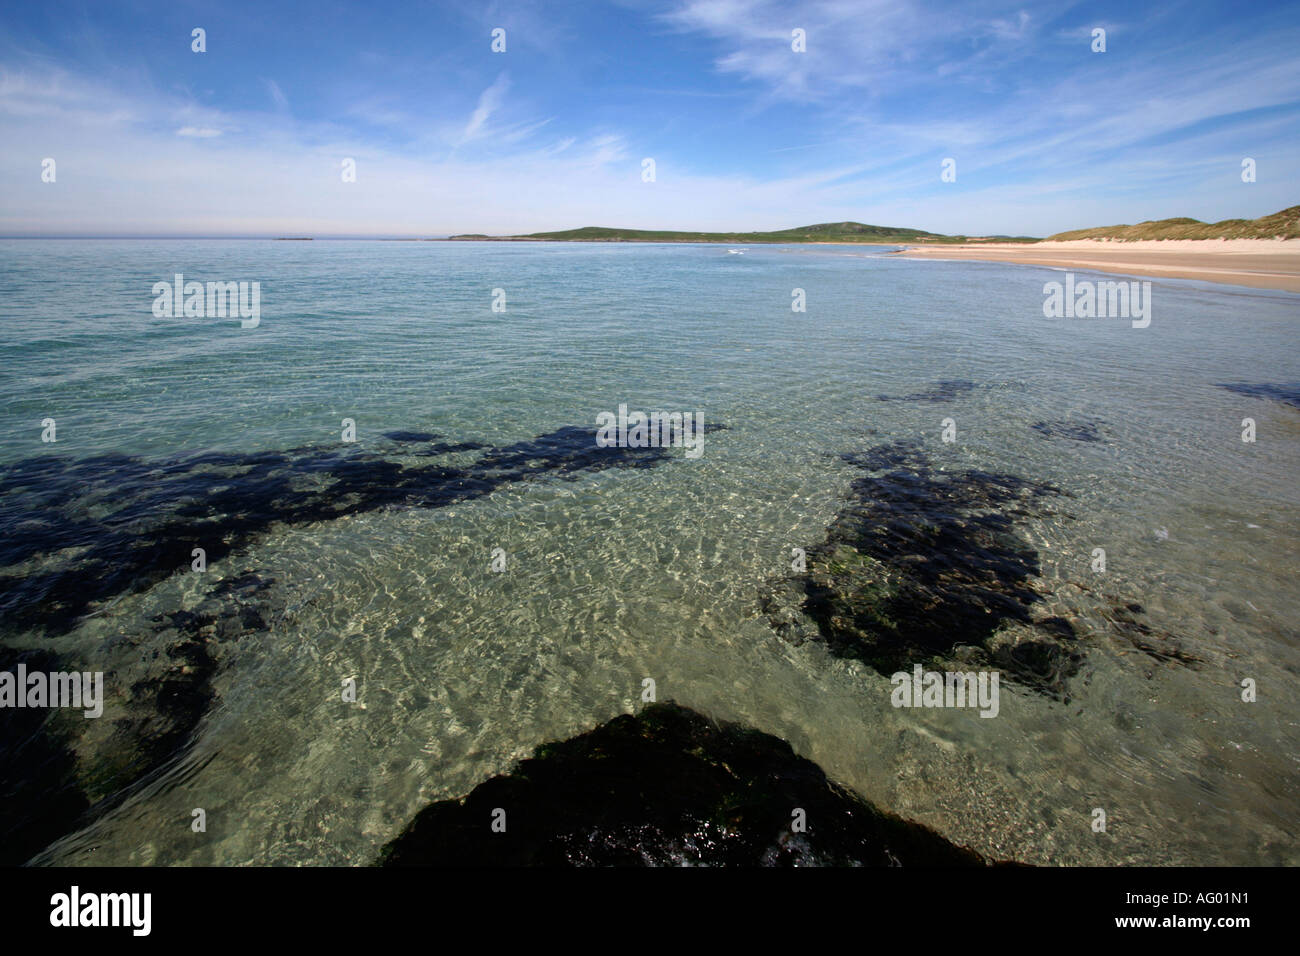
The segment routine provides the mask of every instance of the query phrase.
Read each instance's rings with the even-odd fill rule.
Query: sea
[[[1300,632],[1295,611],[1300,560],[1300,294],[1147,277],[1151,319],[1047,316],[1045,287],[1064,271],[1023,265],[903,259],[878,246],[313,240],[0,240],[0,666],[104,675],[101,717],[72,708],[5,710],[0,756],[10,861],[68,865],[357,865],[371,862],[425,804],[461,796],[549,741],[566,739],[659,699],[775,735],[869,802],[995,859],[1063,865],[1300,864]],[[816,619],[799,599],[839,517],[854,508],[887,583],[926,570],[890,612],[959,622],[941,648],[904,648],[888,664],[822,634],[861,593]],[[1004,672],[996,717],[968,707],[896,707],[894,671],[990,669],[1044,632],[1069,659],[1043,682]],[[600,446],[597,422],[621,410],[700,419],[702,450]],[[159,308],[159,290],[183,282],[258,283],[258,320]],[[990,624],[960,633],[976,608]],[[970,496],[971,487],[1036,491]],[[1118,279],[1075,271],[1077,282]]]

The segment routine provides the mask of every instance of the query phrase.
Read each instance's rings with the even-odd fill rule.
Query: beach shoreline
[[[1300,293],[1300,239],[1273,239],[1142,240],[1134,241],[1086,239],[1018,244],[994,243],[974,245],[926,246],[909,245],[893,254],[905,258],[1003,262],[1159,278],[1180,278]]]

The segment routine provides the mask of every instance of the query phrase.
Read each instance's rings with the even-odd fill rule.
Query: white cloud
[[[458,141],[458,145],[463,144],[479,137],[482,133],[485,125],[492,115],[499,109],[510,86],[508,73],[502,72],[493,83],[480,94],[477,105],[463,131]]]
[[[287,110],[289,106],[288,100],[279,85],[272,79],[266,79],[265,82],[269,93],[273,101],[277,107],[283,110]]]
[[[482,91],[469,118],[451,96],[415,115],[384,95],[363,94],[333,122],[285,122],[269,80],[267,110],[228,112],[207,108],[176,93],[124,92],[98,79],[37,65],[0,71],[0,187],[5,196],[0,233],[434,235],[461,232],[517,233],[590,225],[698,229],[768,229],[847,219],[945,232],[1043,234],[1082,226],[1185,214],[1204,219],[1262,215],[1295,203],[1294,116],[1274,109],[1300,99],[1300,78],[1279,53],[1288,37],[1266,38],[1248,60],[1231,47],[1200,57],[1190,73],[1179,50],[1162,59],[1108,61],[1083,90],[1068,78],[1021,77],[975,116],[937,97],[913,114],[870,110],[872,84],[940,84],[910,38],[916,22],[906,5],[845,24],[847,6],[827,1],[806,7],[809,54],[790,54],[782,8],[753,0],[714,0],[690,5],[690,24],[679,16],[678,27],[716,31],[720,58],[775,97],[803,97],[811,119],[787,141],[793,147],[831,135],[826,147],[783,154],[794,173],[755,174],[739,155],[733,169],[702,173],[680,139],[648,143],[625,128],[565,129],[548,137],[550,117],[527,116],[528,104],[507,101],[511,82],[504,72]],[[1242,155],[1253,156],[1268,174],[1248,188],[1233,180]],[[58,184],[41,184],[33,150],[59,161]],[[780,71],[790,56],[809,56],[802,90]],[[939,159],[956,156],[960,180],[949,189],[938,185]],[[341,157],[357,159],[358,182],[340,182]],[[640,182],[641,157],[656,158],[657,183]],[[1235,117],[1227,133],[1217,119],[1248,107],[1256,112]],[[969,59],[959,66],[973,76],[987,66]],[[997,15],[1019,25],[1016,6]],[[856,35],[865,42],[861,58],[850,48]]]

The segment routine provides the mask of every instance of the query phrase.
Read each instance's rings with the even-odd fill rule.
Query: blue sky
[[[842,219],[968,234],[1030,234],[1180,215],[1208,220],[1265,215],[1300,201],[1300,3],[947,3],[721,0],[536,3],[8,3],[0,20],[0,235],[442,235],[458,232],[510,233],[593,225],[646,228],[769,229]],[[1257,182],[1241,182],[1241,161],[1256,160]],[[491,52],[492,29],[506,30],[506,52]],[[193,28],[206,30],[206,53],[191,51]],[[1106,53],[1091,51],[1093,29],[1106,29]],[[642,159],[655,159],[656,182],[641,182]],[[940,181],[943,159],[956,160],[956,182]],[[45,157],[56,160],[56,182],[40,180]],[[341,181],[343,159],[356,160],[356,182]],[[806,53],[790,49],[795,28],[806,31]]]

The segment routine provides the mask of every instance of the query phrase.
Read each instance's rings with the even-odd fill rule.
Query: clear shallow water
[[[214,647],[213,700],[182,763],[40,857],[59,863],[365,863],[428,801],[460,795],[544,741],[571,736],[639,705],[643,677],[656,680],[658,696],[777,735],[866,798],[985,853],[1036,863],[1297,863],[1297,630],[1294,621],[1300,408],[1219,388],[1220,383],[1300,383],[1295,333],[1300,297],[1192,283],[1155,281],[1152,327],[1136,331],[1124,320],[1044,320],[1042,286],[1059,272],[1008,265],[901,261],[861,247],[749,247],[738,257],[717,246],[212,241],[0,242],[0,466],[50,457],[138,456],[156,468],[183,456],[365,452],[410,466],[474,463],[478,450],[425,459],[384,432],[434,432],[442,442],[510,446],[619,408],[701,412],[714,424],[702,458],[505,482],[488,494],[429,508],[395,502],[338,519],[270,525],[198,575],[176,574],[142,592],[117,595],[79,625],[53,636],[5,620],[9,647],[47,647],[109,675],[105,718],[75,726],[78,772],[93,780],[117,718],[173,633],[156,632],[155,616],[198,606],[220,585],[251,571],[268,585],[253,598],[269,625]],[[919,440],[937,468],[1002,472],[1054,484],[1069,494],[1018,528],[1037,547],[1045,611],[1072,621],[1088,654],[1065,702],[1004,684],[1000,714],[891,708],[888,679],[864,664],[779,638],[758,597],[788,571],[789,549],[820,543],[857,472],[838,457],[896,440]],[[153,318],[151,285],[178,272],[193,280],[260,280],[262,324],[245,332],[233,320]],[[1141,603],[1147,625],[1176,637],[1197,666],[1157,661],[1135,649],[1113,622],[1124,604]],[[79,481],[66,513],[113,509],[115,459],[104,459],[105,487]],[[1102,441],[1079,441],[1033,429],[1035,423],[1087,424]],[[361,707],[339,701],[340,680],[357,677]],[[32,558],[24,573],[76,558],[72,551]],[[9,498],[7,527],[20,534],[24,498]],[[339,445],[342,418],[357,420],[358,444]],[[1241,678],[1258,681],[1259,702],[1240,702]],[[1090,830],[1092,807],[1107,809],[1108,833]],[[192,808],[207,810],[208,833],[190,832]],[[1241,418],[1257,420],[1258,442],[1241,443]],[[509,553],[507,573],[489,572],[494,547]],[[58,421],[58,443],[40,442],[43,418]],[[792,288],[806,289],[808,312],[790,312]],[[1107,549],[1107,574],[1090,571],[1093,548]],[[492,289],[506,290],[507,313],[491,312]],[[177,540],[177,566],[187,565],[190,543]],[[950,416],[959,441],[939,441]]]

